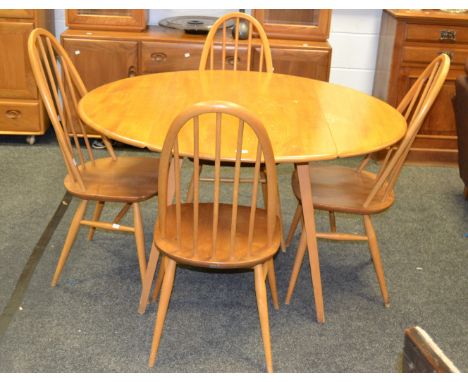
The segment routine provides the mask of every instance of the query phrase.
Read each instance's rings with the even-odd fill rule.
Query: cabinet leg
[[[33,145],[34,144],[36,140],[36,136],[32,135],[31,136],[27,136],[26,138],[26,142],[31,145]]]

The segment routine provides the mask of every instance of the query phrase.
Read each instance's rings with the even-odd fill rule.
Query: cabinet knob
[[[17,119],[21,117],[21,111],[17,110],[8,110],[5,112],[5,116],[9,119]]]
[[[135,77],[136,75],[136,70],[135,65],[134,67],[133,65],[129,67],[128,73],[128,77]]]
[[[167,60],[167,56],[166,54],[161,52],[156,52],[158,53],[152,53],[150,56],[152,61],[154,61],[158,63],[164,62]]]
[[[456,31],[450,30],[441,30],[440,33],[440,40],[443,41],[456,41]]]
[[[226,63],[229,65],[234,66],[234,56],[227,56],[226,59]],[[240,59],[238,56],[237,58],[237,62],[238,64],[240,63]]]
[[[77,57],[78,54],[79,56],[81,52],[79,51],[81,50],[75,50],[74,53]]]

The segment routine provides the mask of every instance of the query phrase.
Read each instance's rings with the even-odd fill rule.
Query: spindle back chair
[[[211,70],[215,69],[228,70],[227,62],[232,64],[231,70],[262,71],[273,72],[273,67],[270,46],[265,32],[260,22],[250,15],[239,12],[233,12],[220,17],[211,28],[209,33],[206,38],[199,66],[199,70]],[[246,25],[247,31],[247,39],[245,43],[240,43],[239,33],[234,33],[234,41],[228,37],[228,31],[232,27],[236,32],[241,29],[242,24]],[[265,186],[267,179],[265,172],[262,165],[260,169],[263,196],[266,200],[267,187]],[[255,46],[259,45],[259,50],[258,62],[254,62],[254,58],[252,54]],[[187,201],[191,201],[193,196],[193,178],[187,196]],[[212,176],[200,176],[200,181],[207,182],[213,182]],[[247,183],[253,180],[242,176],[240,183]],[[282,233],[281,205],[279,205],[278,215],[280,216],[280,228]],[[233,182],[232,178],[227,177],[220,180],[223,182]],[[285,249],[283,235],[281,233],[281,245],[283,252]],[[201,160],[199,168],[200,174],[205,163]],[[254,36],[258,36],[258,40],[254,40]],[[216,40],[221,36],[221,41]],[[222,165],[226,166],[229,164],[223,163]],[[245,62],[241,60],[245,57]],[[218,32],[221,28],[221,34]],[[234,49],[233,53],[230,49]]]
[[[220,17],[211,27],[204,44],[199,67],[200,70],[212,69],[218,69],[225,70],[229,69],[227,64],[231,65],[233,70],[251,70],[273,72],[273,67],[270,46],[265,32],[260,22],[253,17],[247,14],[239,12],[233,12]],[[254,46],[259,45],[259,57],[254,68],[254,58],[253,56]],[[245,43],[240,38],[241,30],[244,26],[248,29],[247,36]],[[228,31],[231,25],[237,33],[234,33],[233,41],[228,35]],[[241,62],[241,55],[246,55],[245,62]],[[221,34],[217,33],[220,28],[222,29]],[[259,41],[253,38],[258,35]],[[221,36],[221,40],[216,40]],[[247,48],[243,54],[245,46]],[[219,55],[219,59],[214,57]]]
[[[87,92],[85,86],[72,62],[64,49],[51,33],[38,27],[30,35],[28,42],[28,53],[37,85],[57,138],[58,142],[68,173],[64,181],[67,191],[81,200],[70,227],[52,282],[52,287],[57,284],[80,226],[85,225],[90,227],[88,239],[92,240],[96,228],[126,232],[131,232],[135,234],[141,279],[146,269],[146,260],[140,207],[138,203],[157,195],[157,174],[159,162],[157,158],[133,157],[117,157],[108,139],[102,136],[108,156],[97,159],[92,150],[85,126],[78,116],[78,102]],[[114,202],[125,203],[122,209],[112,222],[103,222],[99,220],[105,202]],[[134,227],[118,224],[132,205],[134,209]],[[87,204],[91,199],[97,202],[92,220],[83,219],[86,212]],[[81,139],[85,143],[82,148]]]
[[[386,155],[377,173],[370,172],[365,170],[371,158],[371,154],[367,155],[356,169],[342,166],[310,166],[312,192],[314,209],[329,211],[330,227],[330,232],[317,233],[317,237],[332,240],[368,241],[369,247],[385,306],[389,306],[389,298],[375,232],[372,224],[370,215],[382,212],[394,203],[394,194],[393,189],[412,144],[428,113],[439,93],[445,81],[450,65],[450,58],[445,54],[440,54],[424,70],[401,101],[397,109],[406,119],[408,128],[406,134],[399,143],[387,149]],[[366,234],[362,235],[346,233],[337,233],[336,228],[335,212],[348,213],[362,215]],[[286,304],[290,302],[295,285],[305,252],[306,242],[304,232],[302,232],[286,298]],[[300,193],[297,174],[293,173],[292,184],[294,192],[299,201],[287,239],[288,244],[291,240],[302,215],[302,209],[300,203]]]
[[[160,251],[164,255],[157,279],[163,278],[161,293],[150,359],[150,367],[154,364],[173,282],[176,263],[207,268],[253,268],[255,276],[255,285],[265,351],[267,369],[271,372],[272,366],[265,283],[268,276],[275,309],[278,305],[273,258],[278,249],[280,241],[277,194],[277,178],[273,150],[267,133],[261,122],[245,108],[229,102],[211,101],[193,105],[180,114],[173,122],[167,134],[160,158],[158,202],[158,218],[154,232],[154,240],[140,302],[140,314],[145,310]],[[191,203],[181,201],[181,180],[180,167],[170,163],[178,163],[181,157],[193,157],[193,173],[194,197]],[[200,200],[201,196],[198,169],[201,159],[214,160],[215,171],[212,199],[208,202]],[[239,192],[241,164],[246,161],[254,164],[254,180],[251,184],[250,204],[244,205],[240,203]],[[230,198],[232,203],[221,203],[221,161],[233,161],[235,171]],[[263,162],[268,178],[266,208],[257,208],[257,197],[260,180],[260,166]],[[199,148],[200,136],[213,140],[213,153],[200,153]],[[175,182],[175,202],[167,203],[168,184],[170,175]],[[156,280],[156,289],[161,286]]]

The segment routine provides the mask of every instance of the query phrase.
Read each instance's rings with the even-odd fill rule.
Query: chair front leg
[[[266,367],[268,372],[273,372],[271,347],[270,334],[268,314],[267,299],[265,281],[262,264],[257,264],[254,269],[255,283],[255,288],[260,322],[265,354],[266,363]]]
[[[68,256],[76,238],[76,236],[79,230],[81,220],[85,214],[88,201],[82,200],[72,220],[61,254],[59,258],[55,272],[51,284],[52,287],[55,287],[58,282],[60,278],[61,273],[66,262],[68,258]]]
[[[172,291],[175,274],[176,266],[176,262],[168,257],[166,266],[166,270],[162,287],[160,302],[159,301],[157,316],[154,331],[152,344],[149,361],[149,366],[153,367],[155,363],[158,349],[163,328],[168,306],[170,298]]]

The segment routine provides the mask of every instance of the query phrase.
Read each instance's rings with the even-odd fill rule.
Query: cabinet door
[[[263,27],[269,38],[277,38],[305,40],[324,41],[328,39],[330,26],[331,10],[319,9],[255,9],[252,14],[259,20]]]
[[[16,98],[35,99],[37,96],[37,90],[27,51],[27,41],[30,33],[33,29],[33,23],[23,22],[0,22],[0,50],[1,54],[0,63],[0,98]]]
[[[138,42],[134,41],[117,41],[97,40],[75,39],[63,38],[63,45],[77,69],[87,89],[91,90],[106,83],[132,76],[137,75],[137,64]]]
[[[281,48],[271,48],[274,71],[276,73],[289,74],[321,80],[328,81],[329,77],[331,51],[323,50],[297,49]],[[259,52],[257,49],[254,56],[257,61],[259,57]]]

